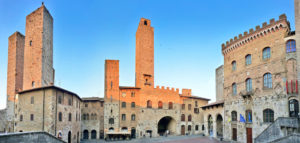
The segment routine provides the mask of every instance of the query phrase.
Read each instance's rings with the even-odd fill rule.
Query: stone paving
[[[183,143],[181,142],[188,143],[225,143],[227,142],[217,140],[217,139],[209,137],[198,136],[194,135],[195,136],[173,136],[165,137],[151,138],[135,139],[127,141],[111,141],[97,140],[81,141],[81,143],[117,143]]]

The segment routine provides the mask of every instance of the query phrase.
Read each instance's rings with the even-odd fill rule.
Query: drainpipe
[[[45,89],[43,89],[43,124],[42,131],[44,131],[44,124],[45,126],[44,120],[45,106]]]

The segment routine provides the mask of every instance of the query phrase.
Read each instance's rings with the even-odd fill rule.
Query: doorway
[[[247,143],[252,143],[252,128],[246,128],[247,138]]]

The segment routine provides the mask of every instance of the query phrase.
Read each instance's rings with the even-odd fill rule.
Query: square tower
[[[139,88],[148,87],[154,87],[154,29],[151,25],[151,21],[147,19],[141,18],[136,34],[136,74],[136,87],[141,87]]]
[[[46,7],[42,3],[42,6],[27,16],[26,17],[26,24],[24,57],[24,69],[23,86],[23,90],[51,85],[54,83],[53,55],[53,19]]]

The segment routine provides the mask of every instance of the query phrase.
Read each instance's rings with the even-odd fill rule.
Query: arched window
[[[252,91],[252,80],[253,79],[249,78],[247,79],[246,80],[246,91],[248,92]]]
[[[286,42],[286,52],[288,53],[297,51],[296,50],[296,44],[295,40],[290,40]]]
[[[297,100],[295,99],[291,99],[293,100],[289,100],[289,113],[290,117],[297,117],[299,113],[299,104]]]
[[[125,121],[126,119],[126,114],[122,114],[121,118],[122,116],[122,121]]]
[[[173,103],[171,102],[169,102],[169,109],[173,109]]]
[[[114,128],[112,127],[110,128],[109,129],[110,132],[114,131]]]
[[[147,108],[152,108],[152,103],[149,99],[147,102]]]
[[[236,83],[233,83],[232,86],[232,93],[233,95],[237,95],[237,87]]]
[[[188,125],[188,131],[191,131],[191,127],[192,129],[191,125]]]
[[[270,109],[266,109],[264,110],[263,111],[263,121],[266,122],[274,122],[274,111]]]
[[[134,121],[135,121],[135,114],[132,114],[131,116],[131,120]]]
[[[252,111],[250,110],[246,110],[246,115],[245,116],[246,120],[248,123],[252,123]]]
[[[235,71],[236,69],[236,61],[232,61],[231,65],[232,63],[232,71]]]
[[[192,121],[192,116],[190,115],[188,115],[188,121]]]
[[[62,121],[62,112],[59,112],[58,119],[59,117],[59,121]]]
[[[23,121],[23,115],[20,115],[20,121]]]
[[[131,105],[132,108],[135,108],[135,102],[132,102]]]
[[[237,121],[237,112],[236,111],[232,111],[231,114],[232,121]]]
[[[183,113],[181,116],[181,121],[185,121],[185,115]]]
[[[249,54],[245,56],[245,65],[250,65],[252,63],[251,54]]]
[[[72,115],[73,114],[69,113],[69,121],[72,121]]]
[[[114,119],[112,118],[109,119],[109,124],[114,124]]]
[[[159,101],[158,104],[158,108],[161,109],[163,108],[163,104],[162,101]]]
[[[267,47],[263,49],[263,57],[262,55],[263,59],[263,60],[268,59],[269,59],[271,55],[270,51],[270,47]]]
[[[196,132],[197,131],[199,130],[199,126],[197,124],[195,127]]]
[[[126,102],[122,102],[122,108],[126,108]]]
[[[265,73],[267,74],[264,74],[263,79],[264,77],[264,88],[272,88],[272,75],[269,73]]]

